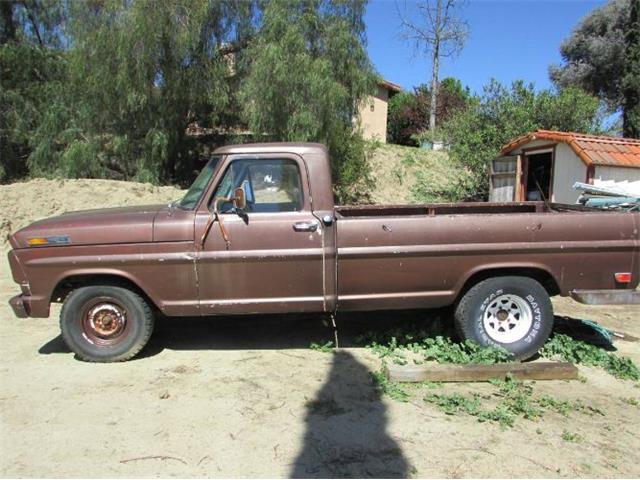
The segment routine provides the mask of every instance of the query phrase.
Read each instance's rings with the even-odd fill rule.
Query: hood
[[[10,238],[11,243],[14,248],[28,248],[28,238],[37,238],[48,237],[53,245],[81,245],[127,243],[151,242],[153,238],[153,222],[157,213],[165,205],[142,206],[100,209],[71,212],[37,221],[14,233]]]

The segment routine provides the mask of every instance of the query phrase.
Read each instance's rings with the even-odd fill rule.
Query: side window
[[[221,196],[227,197],[232,195],[234,189],[243,185],[246,193],[247,205],[246,211],[256,213],[301,211],[303,206],[303,193],[301,179],[297,163],[289,159],[249,159],[245,160],[237,160],[231,163],[217,188],[213,198]],[[221,212],[229,212],[232,208],[231,203],[221,205]]]

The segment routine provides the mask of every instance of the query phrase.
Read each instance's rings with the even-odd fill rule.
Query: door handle
[[[298,222],[293,224],[293,227],[294,231],[299,232],[312,232],[316,231],[318,227],[318,223],[314,221],[309,221],[311,222]]]

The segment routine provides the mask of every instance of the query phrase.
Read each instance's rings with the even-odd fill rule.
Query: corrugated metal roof
[[[588,165],[610,166],[640,168],[640,140],[618,137],[590,135],[572,132],[566,132],[546,130],[537,130],[517,138],[502,148],[501,155],[507,155],[514,150],[534,140],[546,140],[556,142],[562,142],[568,144],[581,159]]]

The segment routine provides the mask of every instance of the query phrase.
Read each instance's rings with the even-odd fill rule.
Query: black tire
[[[515,358],[524,360],[534,356],[547,340],[552,330],[554,321],[553,309],[548,293],[536,280],[527,277],[511,276],[491,278],[480,282],[467,291],[458,304],[455,311],[455,323],[458,334],[463,338],[472,340],[481,345],[501,347],[511,352]]]
[[[139,353],[148,341],[152,333],[154,324],[154,316],[148,303],[142,296],[126,288],[110,285],[80,287],[68,295],[63,304],[60,317],[60,326],[63,338],[70,349],[82,360],[92,362],[116,362],[129,360]]]

